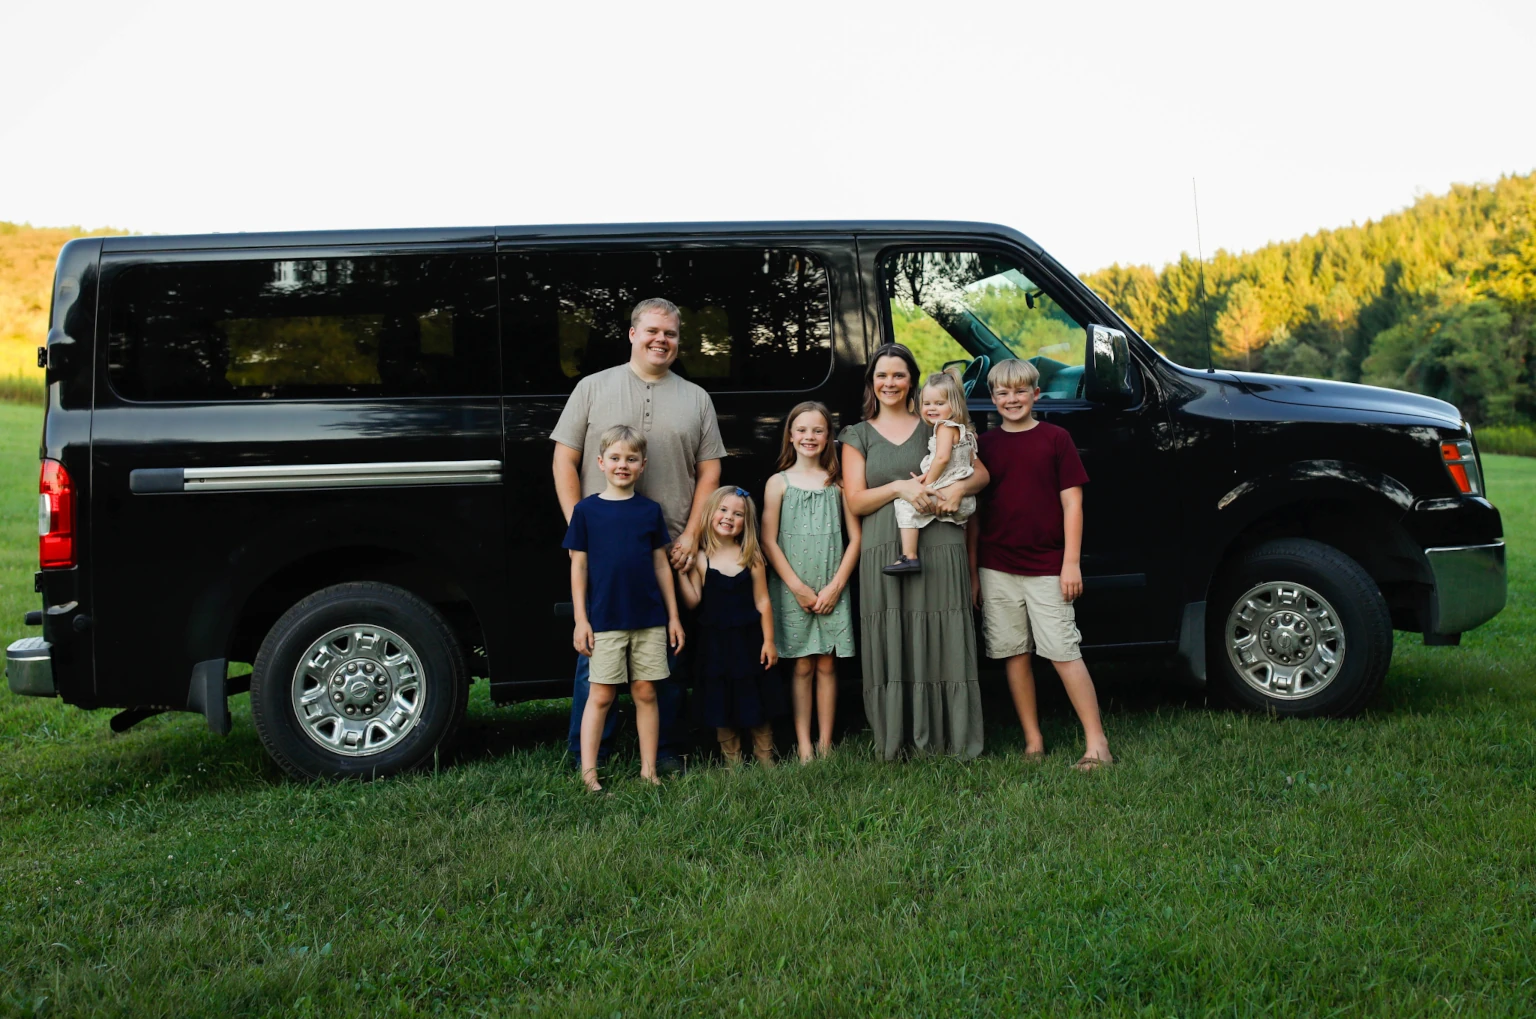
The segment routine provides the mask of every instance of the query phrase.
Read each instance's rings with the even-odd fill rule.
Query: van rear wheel
[[[1245,551],[1226,567],[1214,588],[1207,625],[1208,645],[1207,661],[1214,684],[1231,701],[1246,708],[1295,717],[1342,716],[1360,711],[1379,688],[1390,663],[1393,640],[1389,610],[1374,580],[1356,561],[1330,545],[1308,539],[1277,539]]]
[[[358,581],[326,588],[298,602],[273,625],[258,653],[251,678],[252,711],[257,730],[270,755],[289,774],[303,779],[388,776],[424,763],[455,733],[466,711],[468,680],[462,649],[445,620],[430,604],[400,587]]]

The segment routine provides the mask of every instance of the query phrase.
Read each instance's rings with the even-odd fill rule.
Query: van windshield
[[[907,251],[889,254],[882,263],[882,278],[889,304],[894,341],[910,347],[924,374],[942,369],[945,365],[986,355],[991,363],[1014,358],[1030,359],[1041,369],[1044,396],[1071,396],[1065,389],[1081,374],[1085,347],[1084,328],[1008,259],[991,253],[954,251]],[[1072,368],[1080,369],[1062,378],[1062,386],[1052,387],[1049,382],[1058,372]]]

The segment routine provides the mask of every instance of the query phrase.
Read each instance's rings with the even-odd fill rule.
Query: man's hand
[[[773,641],[769,640],[765,640],[760,651],[760,662],[764,665],[765,670],[773,668],[778,662],[778,654]]]
[[[812,613],[820,615],[830,614],[835,608],[843,589],[843,584],[834,579],[816,595],[814,604],[808,608]]]
[[[669,547],[669,557],[672,568],[678,571],[683,571],[692,566],[697,550],[698,539],[696,535],[686,532]]]
[[[684,645],[685,636],[683,628],[679,619],[675,617],[669,621],[668,630],[669,646],[674,654],[680,653]]]
[[[573,646],[579,654],[590,657],[593,653],[595,638],[593,630],[589,622],[583,621],[575,624],[573,640]]]
[[[1078,564],[1064,562],[1059,580],[1061,593],[1064,600],[1069,603],[1073,602],[1082,594],[1084,587],[1080,568]]]
[[[980,609],[983,607],[983,603],[979,573],[977,570],[973,569],[970,575],[971,598],[972,604],[975,608]]]

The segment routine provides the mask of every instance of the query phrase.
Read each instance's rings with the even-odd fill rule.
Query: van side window
[[[1080,397],[1086,344],[1085,327],[1021,272],[1009,258],[989,253],[957,251],[904,251],[887,254],[881,261],[881,280],[887,302],[892,340],[911,348],[924,375],[941,369],[948,363],[987,355],[993,364],[1010,356],[1029,360],[1041,370],[1041,399]],[[982,384],[974,395],[986,393]]]
[[[113,389],[125,399],[149,401],[405,396],[489,395],[497,392],[494,259],[491,255],[404,255],[139,264],[125,269],[109,283],[108,372]]]
[[[785,249],[713,249],[588,251],[514,251],[501,254],[504,355],[508,393],[569,394],[579,378],[629,359],[629,312],[640,300],[661,296],[675,302],[681,310],[681,337],[674,371],[711,392],[754,390],[794,391],[813,388],[827,378],[832,368],[830,296],[826,269],[813,255]]]

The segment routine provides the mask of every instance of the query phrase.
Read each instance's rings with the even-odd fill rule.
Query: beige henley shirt
[[[583,497],[603,491],[606,483],[598,465],[598,442],[605,429],[622,423],[641,431],[647,438],[647,465],[635,490],[661,505],[671,539],[677,539],[686,525],[694,496],[697,463],[726,456],[713,403],[705,390],[671,372],[653,383],[638,376],[627,362],[581,378],[570,396],[551,435],[552,440],[582,453],[581,477]]]

